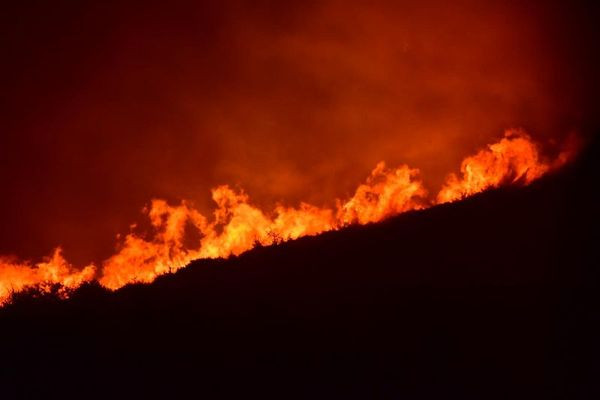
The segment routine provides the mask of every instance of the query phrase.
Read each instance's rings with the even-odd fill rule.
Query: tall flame
[[[415,209],[423,208],[420,199],[424,198],[427,193],[418,177],[419,171],[404,165],[392,170],[386,170],[384,162],[380,162],[371,173],[366,182],[358,187],[353,197],[343,204],[338,203],[337,220],[342,225],[354,223],[365,224],[380,221],[386,217]]]
[[[490,145],[473,156],[466,157],[461,164],[462,178],[458,178],[456,174],[452,173],[447,177],[446,182],[437,197],[437,203],[443,203],[453,201],[481,192],[489,188],[497,187],[504,184],[517,183],[529,184],[547,172],[550,168],[549,164],[541,161],[538,152],[537,146],[533,143],[528,135],[519,130],[510,130],[505,132],[505,137],[498,142]]]
[[[460,167],[461,177],[451,173],[434,200],[427,200],[427,193],[419,177],[419,171],[404,165],[390,169],[382,162],[378,163],[364,184],[359,185],[352,197],[346,201],[336,200],[336,208],[322,208],[302,202],[297,208],[279,205],[269,214],[250,204],[249,196],[242,191],[236,191],[225,185],[214,188],[211,195],[216,207],[212,219],[207,218],[185,201],[176,207],[156,198],[145,211],[155,232],[149,239],[133,233],[126,235],[117,253],[106,260],[99,272],[93,264],[80,269],[72,267],[63,257],[59,248],[45,261],[33,265],[5,257],[0,259],[0,305],[9,301],[12,294],[32,287],[42,292],[49,292],[58,284],[58,294],[63,297],[83,283],[97,278],[100,284],[108,289],[115,290],[133,282],[150,283],[158,276],[181,269],[195,259],[227,257],[240,254],[258,245],[268,245],[341,228],[348,225],[373,223],[407,211],[421,209],[437,204],[455,201],[491,188],[509,184],[527,184],[566,162],[574,154],[571,150],[561,153],[553,163],[542,161],[536,145],[527,134],[520,130],[508,130],[500,141],[464,159]],[[198,231],[200,239],[190,248],[184,241],[188,227]]]
[[[146,240],[133,234],[127,235],[120,251],[105,262],[100,283],[109,289],[117,289],[131,282],[151,282],[156,276],[179,269],[195,259],[227,257],[231,255],[238,255],[252,248],[257,244],[267,245],[333,230],[354,223],[362,224],[379,221],[388,216],[422,207],[419,201],[426,193],[420,181],[416,179],[417,171],[404,166],[391,170],[386,169],[384,163],[378,163],[365,184],[359,186],[351,199],[343,203],[338,201],[337,210],[321,208],[305,203],[296,208],[278,205],[270,215],[250,204],[248,196],[242,192],[236,192],[226,185],[212,189],[212,197],[217,206],[212,222],[184,202],[179,206],[173,207],[161,200],[153,200],[148,216],[157,232],[153,240]],[[191,224],[203,237],[196,248],[186,249],[183,244],[186,224]]]

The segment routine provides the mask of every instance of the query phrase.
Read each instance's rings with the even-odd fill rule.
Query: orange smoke
[[[434,200],[427,200],[427,192],[418,176],[420,172],[405,165],[391,169],[386,168],[383,162],[378,163],[365,182],[358,187],[352,197],[345,201],[337,200],[335,209],[317,207],[303,202],[296,208],[278,205],[270,214],[252,205],[247,195],[242,191],[237,192],[226,185],[212,189],[212,197],[217,206],[210,220],[185,202],[173,207],[163,200],[153,200],[146,211],[155,232],[148,239],[132,233],[126,236],[117,253],[104,262],[99,277],[93,264],[81,269],[75,269],[63,258],[59,248],[47,261],[32,265],[0,257],[0,304],[7,303],[12,294],[28,288],[35,288],[42,292],[48,292],[57,284],[59,296],[67,296],[69,291],[96,277],[102,286],[114,290],[134,282],[151,283],[157,276],[175,271],[196,259],[207,258],[223,258],[250,250],[258,244],[268,245],[341,228],[351,224],[369,224],[405,212],[461,199],[491,188],[512,184],[527,184],[567,161],[573,152],[562,152],[553,163],[542,160],[536,145],[527,134],[519,130],[508,130],[500,141],[464,159],[461,165],[461,178],[453,173],[448,176],[444,185]],[[200,237],[192,247],[185,240],[190,229],[196,230]]]

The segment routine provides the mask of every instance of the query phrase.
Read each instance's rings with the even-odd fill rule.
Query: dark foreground
[[[600,398],[600,301],[598,263],[599,196],[595,193],[599,180],[597,146],[578,163],[527,188],[496,190],[458,203],[400,216],[379,225],[349,229],[255,251],[226,261],[202,261],[147,286],[132,286],[111,294],[91,285],[82,289],[68,301],[20,298],[14,305],[0,311],[0,398],[260,398],[264,397],[326,399],[338,398],[477,399]]]

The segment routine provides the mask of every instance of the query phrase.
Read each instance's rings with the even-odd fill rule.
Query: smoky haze
[[[352,3],[347,1],[306,2],[228,1],[178,3],[164,2],[83,4],[60,1],[8,8],[2,17],[2,95],[0,152],[1,210],[0,254],[15,254],[23,258],[38,258],[61,244],[67,257],[77,263],[102,260],[113,251],[116,233],[126,233],[130,224],[141,219],[140,210],[151,198],[188,199],[207,214],[211,211],[210,188],[225,183],[243,187],[257,205],[268,207],[279,201],[291,205],[303,200],[321,205],[349,195],[380,159],[393,166],[403,162],[420,169],[427,188],[436,192],[447,173],[459,168],[460,159],[500,136],[505,128],[523,127],[540,141],[559,141],[571,131],[592,132],[598,127],[594,96],[597,92],[595,27],[597,12],[584,6],[554,2],[459,2],[449,5],[442,1]]]

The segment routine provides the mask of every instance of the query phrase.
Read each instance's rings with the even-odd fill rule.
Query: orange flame
[[[487,149],[479,151],[476,155],[465,158],[461,165],[462,178],[459,178],[453,173],[448,176],[445,184],[437,196],[437,204],[458,200],[494,187],[498,187],[504,184],[518,183],[527,184],[538,178],[548,171],[550,167],[547,163],[540,161],[537,146],[533,143],[528,135],[519,130],[510,130],[505,132],[505,137],[496,143],[489,145]]]
[[[95,266],[89,265],[80,270],[73,268],[63,257],[61,253],[61,249],[57,247],[52,256],[45,261],[38,263],[34,266],[27,263],[20,263],[5,257],[0,259],[0,305],[4,305],[10,298],[12,294],[33,287],[42,292],[49,293],[54,285],[59,285],[58,294],[62,297],[66,297],[69,291],[75,289],[85,282],[92,280],[95,274],[96,270]]]
[[[427,201],[427,192],[418,176],[420,172],[405,165],[389,170],[383,162],[378,163],[364,184],[359,186],[352,197],[345,201],[337,200],[335,209],[318,207],[305,203],[296,208],[279,205],[270,213],[266,213],[251,204],[247,195],[242,191],[236,192],[226,185],[212,189],[212,197],[217,206],[211,221],[184,201],[178,206],[170,206],[165,200],[153,199],[146,212],[154,229],[154,235],[148,239],[132,233],[126,236],[118,252],[104,262],[98,280],[102,286],[114,290],[134,282],[150,283],[158,276],[181,269],[195,259],[227,257],[240,254],[251,249],[257,244],[268,245],[341,228],[348,225],[373,223],[403,212],[425,208],[434,204],[455,201],[491,188],[507,184],[528,184],[551,169],[563,164],[574,155],[572,151],[562,152],[553,163],[542,161],[538,153],[538,148],[528,135],[519,130],[509,130],[501,140],[476,154],[465,158],[461,165],[461,177],[451,173],[434,201]],[[49,292],[54,285],[59,285],[58,295],[66,297],[69,291],[97,277],[96,267],[92,265],[77,269],[68,264],[58,248],[47,261],[32,265],[0,257],[0,305],[9,301],[12,294],[28,288],[35,288],[42,292]],[[198,242],[190,248],[184,242],[187,227],[192,227],[200,234]]]
[[[404,165],[392,170],[386,170],[384,162],[379,162],[365,183],[359,186],[353,197],[342,205],[338,201],[338,210],[337,214],[338,222],[344,225],[354,223],[365,224],[379,221],[390,216],[411,210],[423,208],[418,199],[423,198],[428,194],[420,181],[415,179],[419,172]]]

